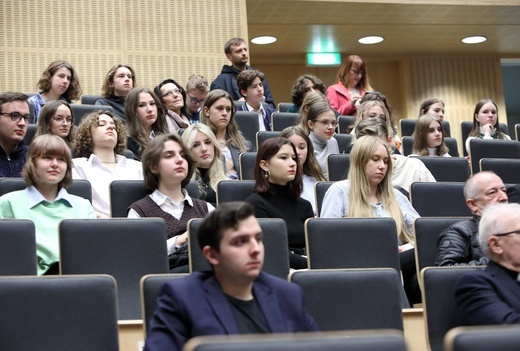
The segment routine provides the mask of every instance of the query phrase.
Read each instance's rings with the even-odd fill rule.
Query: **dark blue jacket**
[[[210,87],[210,90],[219,89],[225,90],[230,94],[234,101],[238,100],[242,97],[239,91],[236,81],[237,76],[241,72],[230,65],[224,65],[219,76],[213,81]],[[263,83],[265,102],[269,104],[272,108],[276,108],[274,101],[271,94],[267,79],[263,79]],[[246,69],[254,69],[251,67],[246,65]]]
[[[27,156],[28,147],[21,141],[15,151],[8,156],[1,146],[0,148],[0,178],[4,177],[13,178],[17,177],[21,177],[22,170],[26,162]]]
[[[150,326],[144,350],[149,351],[159,351],[166,350],[173,351],[182,350],[184,344],[192,337],[203,335],[219,335],[238,334],[239,332],[234,316],[228,301],[212,271],[193,273],[186,277],[173,280],[164,285],[157,301],[158,307],[150,322]],[[314,331],[319,330],[313,319],[304,309],[303,293],[300,287],[294,284],[262,272],[255,281],[253,287],[253,294],[262,310],[271,332],[276,333],[284,333]]]
[[[509,324],[520,324],[520,285],[517,280],[518,273],[510,271],[504,267],[490,260],[487,266],[484,270],[478,270],[467,274],[460,278],[456,285],[455,295],[456,299],[456,305],[459,311],[459,314],[464,325],[486,325]]]

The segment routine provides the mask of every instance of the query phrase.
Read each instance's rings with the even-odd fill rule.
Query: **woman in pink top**
[[[373,90],[370,85],[365,62],[358,55],[349,55],[340,68],[337,75],[337,84],[327,87],[326,95],[329,100],[332,107],[340,113],[340,115],[355,116],[357,113],[357,109],[366,91]]]

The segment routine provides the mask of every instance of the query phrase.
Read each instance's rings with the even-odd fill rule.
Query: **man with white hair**
[[[437,266],[471,266],[486,265],[488,260],[482,253],[478,240],[478,228],[482,212],[488,205],[496,203],[506,203],[508,199],[505,186],[501,178],[492,172],[480,172],[475,174],[467,180],[463,190],[467,205],[470,209],[472,214],[472,218],[455,223],[447,228],[439,235],[437,245],[438,249],[435,264]]]
[[[484,211],[479,226],[479,242],[483,253],[490,261],[484,270],[478,270],[464,276],[457,282],[455,291],[456,305],[459,310],[462,322],[467,325],[520,324],[520,204],[495,204],[488,206]]]

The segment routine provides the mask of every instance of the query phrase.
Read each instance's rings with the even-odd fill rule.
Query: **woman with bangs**
[[[280,137],[285,138],[292,142],[296,149],[299,163],[302,173],[302,177],[303,187],[301,197],[311,203],[314,213],[316,213],[316,202],[314,186],[318,181],[324,181],[326,180],[322,173],[320,166],[314,154],[314,147],[307,133],[299,127],[293,127],[287,127],[281,132]]]
[[[405,288],[410,301],[414,302],[418,300],[416,286],[413,277],[416,273],[413,246],[413,223],[416,218],[420,217],[405,196],[392,186],[392,165],[393,161],[387,146],[381,139],[375,136],[363,136],[356,140],[350,156],[350,165],[348,179],[336,182],[329,188],[324,196],[321,217],[350,217],[354,218],[375,217],[390,217],[395,220],[398,234],[399,250]]]
[[[326,95],[329,100],[332,107],[339,112],[340,115],[355,116],[362,98],[367,91],[373,90],[370,85],[366,65],[363,59],[357,55],[349,55],[342,64],[339,70],[336,78],[337,84],[332,85],[327,88]]]
[[[62,60],[55,60],[46,68],[37,84],[39,91],[38,93],[28,99],[28,103],[33,104],[34,108],[34,116],[35,118],[33,123],[37,123],[42,109],[48,101],[57,100],[65,101],[69,103],[80,98],[82,92],[77,74],[73,67],[68,61]]]
[[[132,151],[136,160],[140,160],[142,153],[149,143],[156,135],[168,133],[168,128],[163,108],[161,107],[161,103],[157,96],[149,89],[141,87],[136,87],[131,90],[126,97],[125,110],[127,133],[128,133],[127,148]]]
[[[189,182],[195,170],[196,163],[178,135],[174,134],[164,134],[154,139],[144,153],[143,158],[144,186],[152,193],[135,202],[129,207],[128,218],[158,217],[165,220],[167,227],[167,247],[171,273],[189,273],[188,243],[187,224],[190,219],[203,217],[215,207],[203,200],[191,198],[185,188]]]
[[[451,157],[448,149],[444,142],[445,135],[442,122],[438,117],[431,115],[421,115],[417,121],[414,133],[413,154],[409,156],[428,156]]]
[[[182,86],[172,79],[166,79],[154,88],[155,95],[160,98],[161,104],[165,112],[167,127],[170,133],[174,133],[181,129],[187,128],[190,124],[190,123],[186,109],[186,92]]]
[[[109,184],[114,180],[143,180],[141,163],[137,161],[126,158],[123,154],[126,148],[126,132],[122,121],[111,112],[107,111],[96,111],[85,116],[78,128],[76,133],[75,152],[73,171],[73,179],[87,179],[92,185],[92,204],[99,218],[111,217]]]
[[[335,128],[337,123],[334,111],[328,102],[315,102],[309,109],[301,125],[308,134],[314,149],[314,155],[322,171],[323,177],[327,178],[327,157],[331,154],[335,154],[339,153],[339,148],[337,140],[333,137],[335,133]]]
[[[27,161],[22,172],[22,176],[27,186],[24,190],[10,192],[0,197],[0,218],[28,219],[34,223],[36,236],[37,253],[37,269],[38,275],[59,273],[59,223],[64,219],[95,218],[95,213],[89,201],[80,197],[69,194],[65,189],[72,183],[72,162],[70,150],[62,138],[55,135],[45,134],[35,138],[28,149]]]
[[[239,179],[240,170],[239,159],[239,154],[251,150],[251,141],[245,139],[241,133],[235,120],[236,108],[231,96],[226,91],[219,89],[215,89],[207,95],[200,113],[200,122],[208,126],[215,135],[220,145],[225,161],[225,172],[227,177],[233,179]]]
[[[135,72],[131,66],[122,64],[115,65],[108,71],[102,86],[102,94],[103,98],[96,101],[94,105],[111,106],[116,116],[120,118],[125,123],[125,113],[124,108],[126,96],[128,95],[129,91],[137,85]]]
[[[200,123],[189,125],[182,135],[182,140],[191,153],[197,163],[197,168],[193,175],[192,179],[196,181],[199,187],[200,199],[204,200],[216,206],[216,190],[219,181],[227,179],[224,170],[224,165],[221,159],[222,154],[220,149],[220,145],[215,136],[209,127]]]
[[[288,139],[277,137],[266,140],[258,150],[254,172],[255,180],[254,193],[245,200],[253,205],[256,218],[281,218],[286,222],[288,235],[290,267],[296,269],[307,268],[307,261],[305,256],[305,241],[304,224],[307,219],[315,216],[311,204],[300,196],[302,191],[302,183],[301,168],[298,164],[297,155],[294,145]]]
[[[476,138],[480,139],[495,140],[499,139],[504,140],[511,140],[510,136],[501,131],[499,125],[498,108],[496,103],[491,99],[483,99],[477,103],[474,110],[473,125],[468,137],[465,142],[466,152],[470,155],[469,145],[471,140]]]
[[[74,115],[70,106],[67,102],[59,100],[55,100],[47,103],[43,108],[40,114],[40,117],[38,121],[38,126],[35,135],[35,137],[46,134],[53,134],[62,138],[70,148],[73,146],[74,138],[73,133],[74,119]]]

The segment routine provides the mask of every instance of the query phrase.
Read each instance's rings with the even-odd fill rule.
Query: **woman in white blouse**
[[[123,154],[126,148],[126,133],[121,120],[109,111],[97,111],[88,115],[83,119],[76,132],[75,155],[72,174],[74,179],[87,179],[92,185],[92,204],[98,217],[111,217],[109,184],[114,180],[143,180],[141,163],[137,161],[128,159]]]

